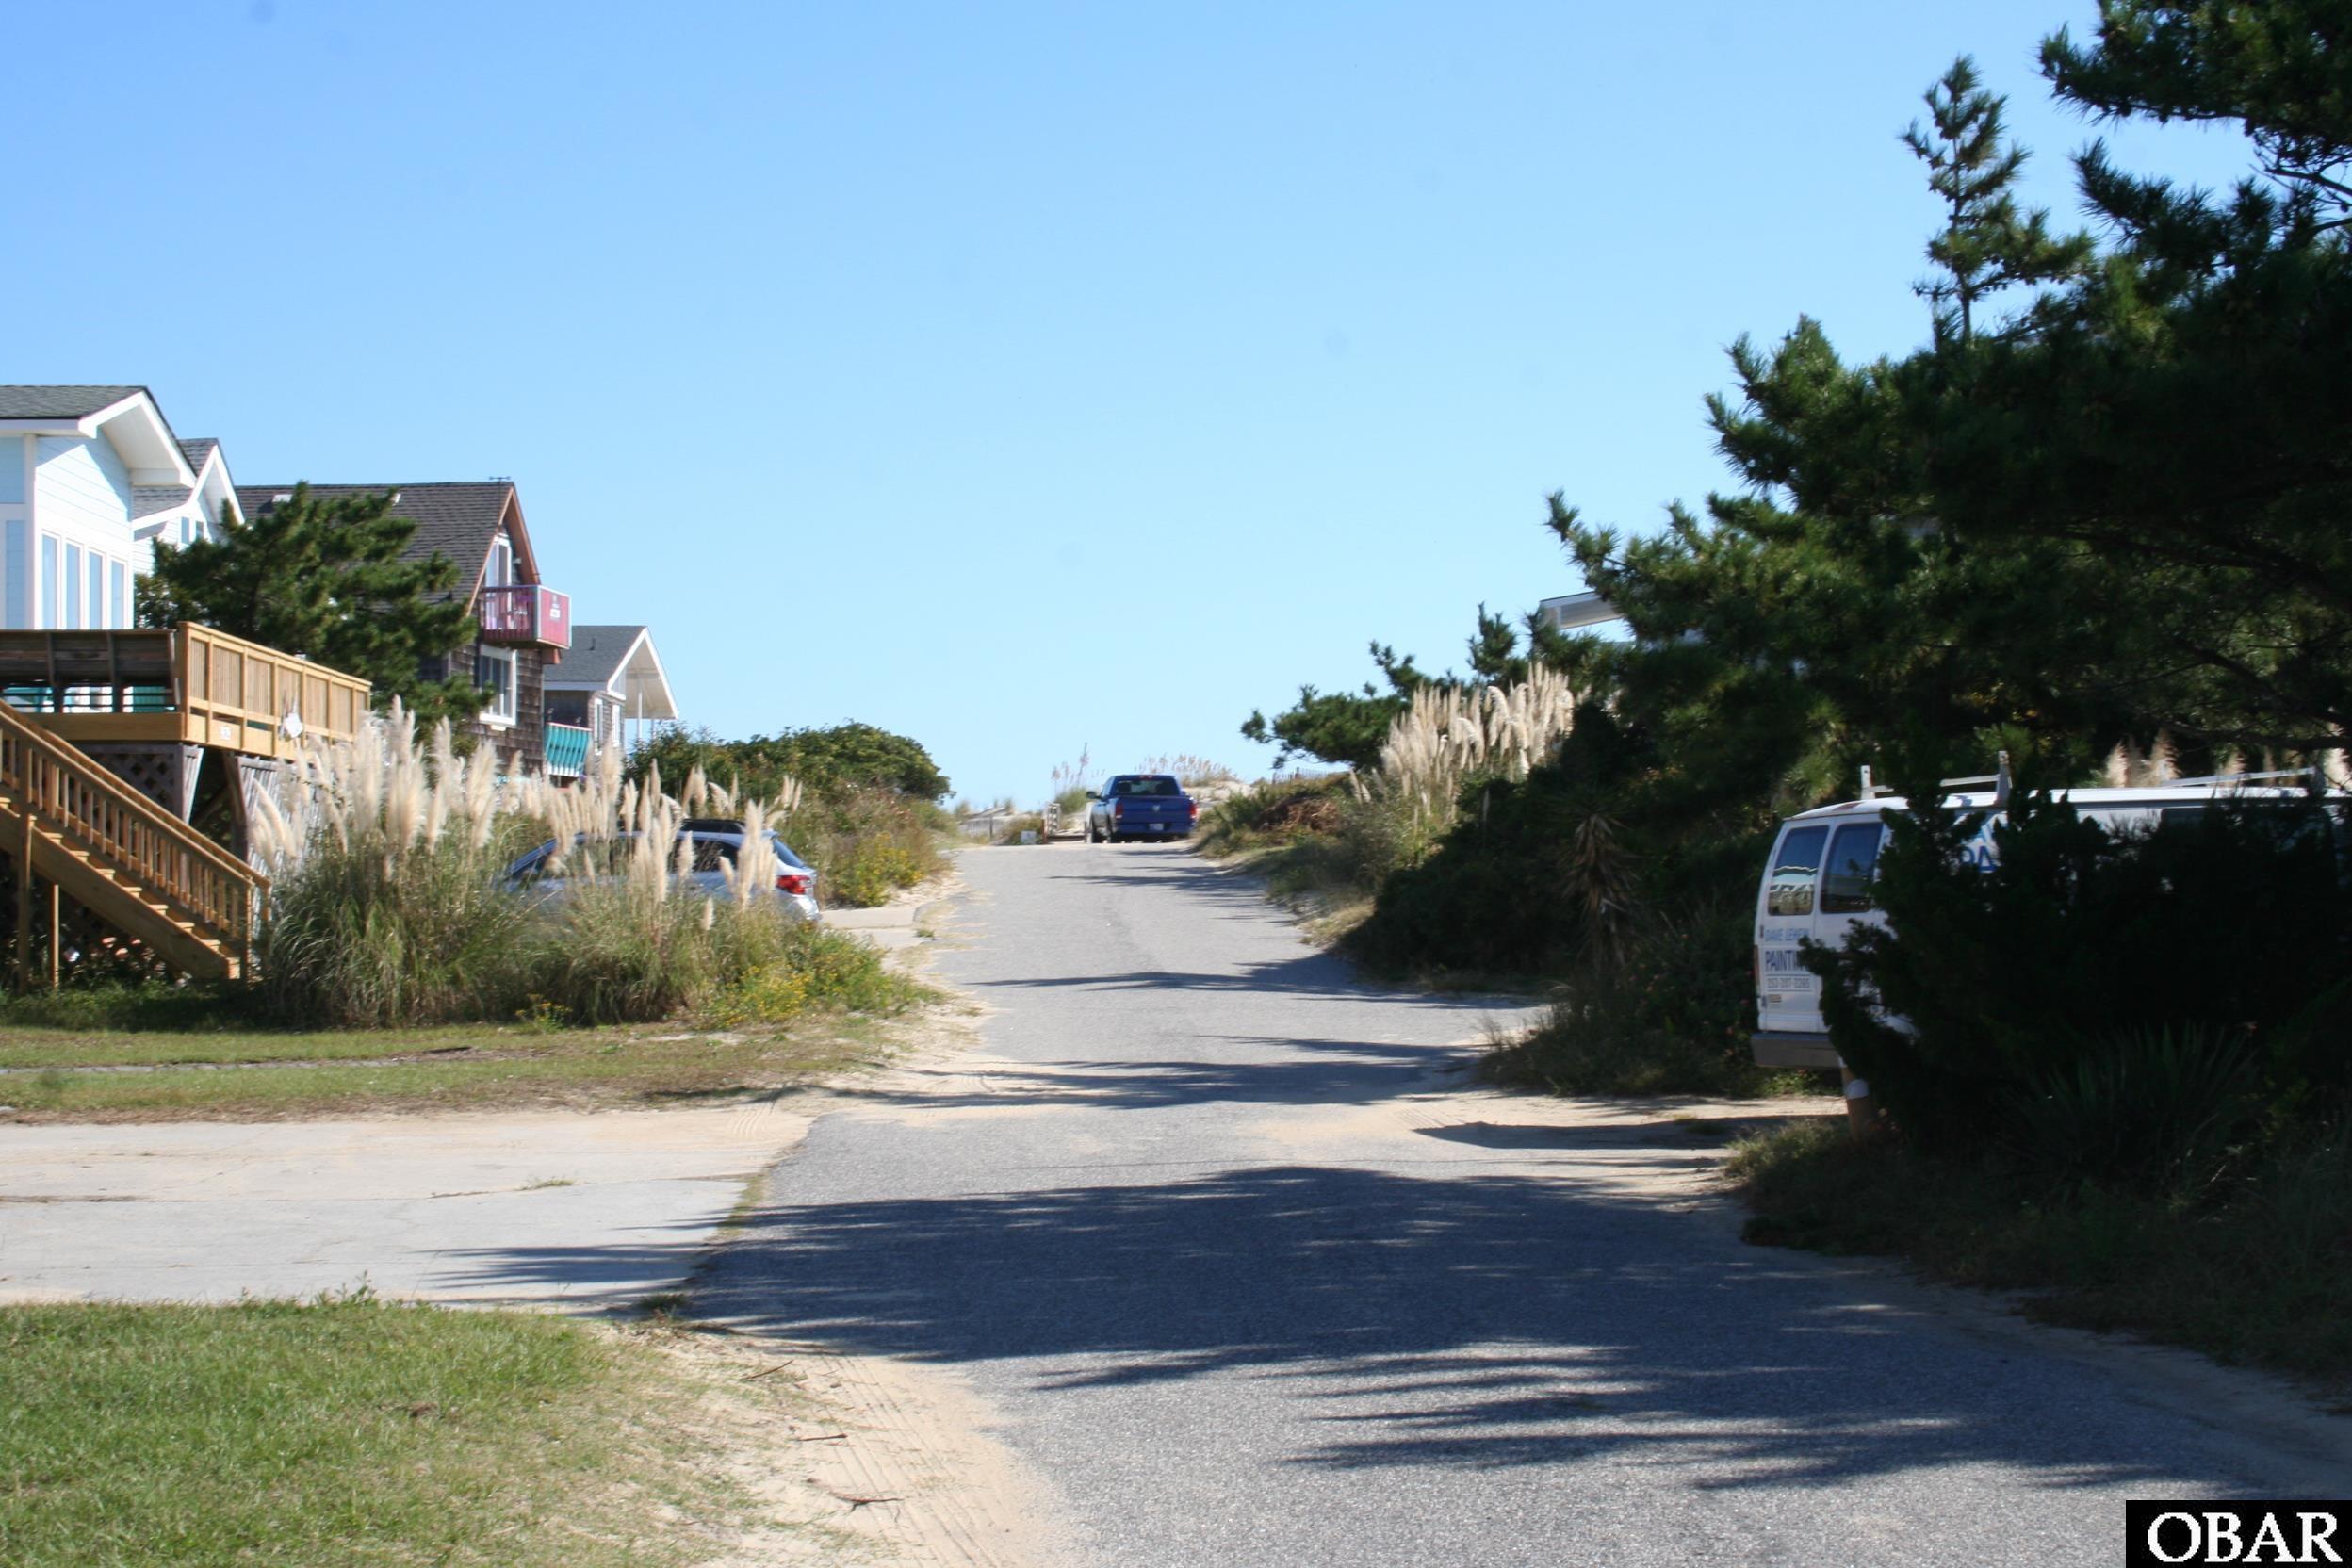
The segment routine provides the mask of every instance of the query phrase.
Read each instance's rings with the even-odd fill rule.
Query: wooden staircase
[[[37,917],[48,924],[48,981],[57,977],[64,942],[59,899],[69,897],[96,922],[140,947],[163,967],[200,977],[235,979],[248,976],[253,918],[269,883],[261,874],[114,776],[94,760],[0,702],[0,852],[15,861],[14,960],[19,985],[36,984],[33,956]],[[36,911],[35,880],[46,882],[46,909]]]

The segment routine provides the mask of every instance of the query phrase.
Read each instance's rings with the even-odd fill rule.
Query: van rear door
[[[1878,921],[1872,883],[1885,831],[1883,819],[1872,814],[1842,821],[1785,824],[1759,892],[1756,926],[1757,1017],[1754,1056],[1762,1066],[1838,1066],[1820,1007],[1821,981],[1804,967],[1801,949],[1807,939],[1833,947],[1842,946],[1854,924]]]
[[[1838,824],[1832,834],[1820,885],[1814,926],[1814,939],[1828,947],[1843,947],[1852,927],[1858,923],[1874,923],[1876,905],[1872,884],[1877,858],[1885,836],[1884,820],[1872,819]]]
[[[1759,894],[1756,928],[1758,1027],[1761,1034],[1819,1034],[1824,1029],[1819,1008],[1819,979],[1805,970],[1800,957],[1801,943],[1813,939],[1819,879],[1831,831],[1827,823],[1789,823],[1783,827]]]

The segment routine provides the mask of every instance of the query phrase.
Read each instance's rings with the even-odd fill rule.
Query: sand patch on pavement
[[[773,1341],[713,1323],[707,1331],[662,1333],[658,1346],[709,1390],[691,1413],[694,1436],[722,1447],[727,1479],[752,1502],[752,1521],[702,1563],[704,1568],[750,1568],[860,1561],[943,1568],[1074,1568],[1059,1528],[1021,1501],[1043,1493],[1006,1449],[988,1435],[991,1414],[952,1373],[880,1358],[841,1356],[817,1347]]]

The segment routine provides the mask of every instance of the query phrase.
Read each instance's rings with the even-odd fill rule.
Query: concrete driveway
[[[0,1126],[0,1299],[234,1300],[241,1296],[302,1296],[367,1284],[384,1295],[593,1311],[627,1306],[682,1283],[756,1177],[800,1141],[812,1117],[798,1102],[766,1102],[697,1110],[490,1112],[304,1122]],[[918,897],[873,909],[827,911],[826,921],[892,954],[918,949]]]
[[[652,1112],[509,1112],[322,1122],[69,1125],[0,1127],[0,1300],[100,1298],[219,1301],[250,1296],[302,1296],[368,1284],[384,1295],[587,1310],[625,1307],[679,1282],[694,1266],[758,1172],[800,1140],[809,1118],[783,1103],[766,1102],[721,1108]]]

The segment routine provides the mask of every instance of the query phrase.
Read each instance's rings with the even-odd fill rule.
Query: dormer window
[[[485,570],[484,584],[491,587],[503,587],[514,583],[514,551],[510,536],[501,532],[493,541]]]

